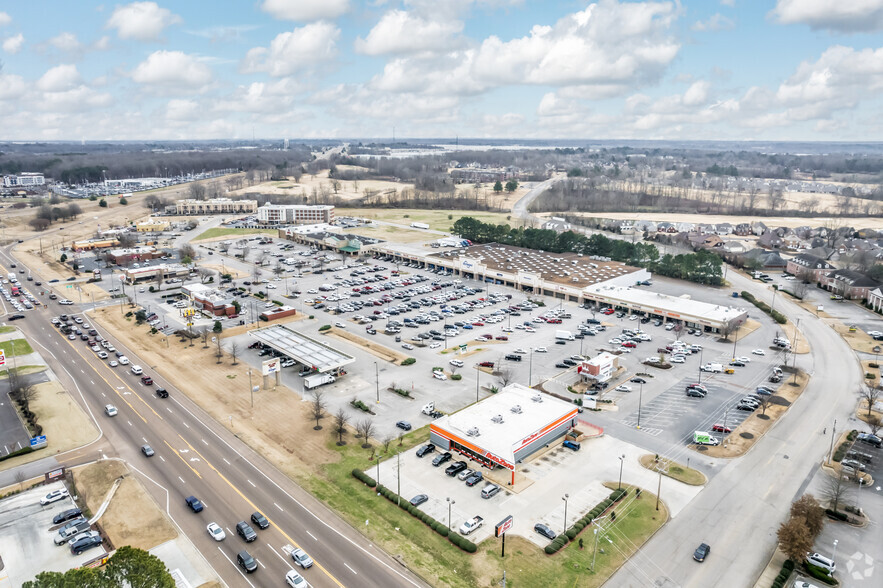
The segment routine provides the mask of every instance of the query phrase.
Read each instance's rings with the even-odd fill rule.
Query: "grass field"
[[[23,365],[25,366],[20,366],[14,369],[14,372],[20,375],[26,375],[40,372],[44,371],[49,368],[44,365]],[[0,370],[0,379],[7,378],[9,371],[7,368],[6,370]]]
[[[13,326],[0,326],[0,334],[4,334],[9,333],[15,331],[15,327]]]
[[[352,216],[408,225],[412,222],[420,222],[428,224],[432,230],[448,231],[457,220],[462,217],[471,217],[486,223],[520,225],[520,221],[515,218],[509,219],[509,214],[479,211],[462,211],[410,209],[338,208],[334,211],[337,217]]]
[[[238,237],[250,235],[263,234],[278,235],[278,229],[246,229],[230,228],[216,227],[205,231],[192,240],[195,241],[210,239],[221,237],[233,236]]]
[[[32,353],[33,349],[25,339],[22,338],[18,339],[14,339],[0,342],[0,347],[5,353],[6,357],[20,356]]]
[[[663,467],[662,474],[689,485],[699,486],[704,485],[707,481],[706,476],[697,470],[690,468],[669,460],[660,458],[659,462]],[[641,456],[639,460],[642,466],[651,470],[656,471],[655,455],[646,454]]]
[[[645,491],[638,500],[630,486],[628,495],[615,509],[618,515],[615,527],[606,534],[615,546],[603,539],[596,561],[594,574],[590,571],[593,533],[588,528],[556,556],[547,556],[540,548],[520,537],[508,537],[506,559],[500,558],[500,542],[493,538],[481,543],[475,556],[463,552],[415,518],[352,477],[351,472],[354,468],[369,470],[371,451],[360,448],[358,441],[349,436],[347,446],[337,447],[326,427],[320,434],[329,435],[327,448],[339,454],[339,461],[320,466],[315,473],[304,472],[300,482],[312,493],[325,502],[389,553],[400,555],[407,565],[435,585],[466,587],[499,585],[504,568],[510,586],[581,587],[599,586],[668,519],[664,503],[655,511],[655,496]],[[424,427],[404,435],[402,447],[394,440],[390,446],[391,452],[409,449],[428,439],[428,428]],[[381,484],[396,488],[392,480],[380,480]],[[578,542],[580,536],[584,541],[584,549],[580,550]]]

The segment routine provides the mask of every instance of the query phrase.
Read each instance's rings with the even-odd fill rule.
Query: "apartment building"
[[[185,215],[190,216],[208,214],[244,214],[253,213],[258,209],[256,200],[235,200],[227,198],[217,198],[205,200],[185,199],[176,202],[176,213],[179,215]]]
[[[334,219],[334,206],[330,205],[276,205],[268,203],[257,209],[258,222],[262,224],[278,225],[332,223]]]

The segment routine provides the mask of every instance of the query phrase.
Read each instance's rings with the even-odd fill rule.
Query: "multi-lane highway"
[[[93,322],[75,306],[61,307],[45,299],[50,306],[26,312],[27,318],[16,323],[62,381],[97,423],[104,438],[85,448],[62,457],[61,462],[69,465],[91,461],[104,455],[125,459],[146,487],[229,586],[256,586],[283,585],[286,572],[294,567],[289,551],[301,546],[316,562],[312,568],[301,572],[313,586],[425,586],[424,582],[353,529],[344,521],[218,424],[179,391],[175,384],[155,375],[156,384],[169,390],[169,399],[155,396],[155,386],[144,386],[124,365],[113,369],[79,340],[68,340],[49,321],[54,315],[79,313],[89,323]],[[267,530],[257,530],[258,540],[248,544],[236,534],[235,526],[238,521],[248,521],[252,512],[261,511],[271,523]],[[236,554],[244,548],[259,561],[259,570],[247,576],[236,564]],[[93,324],[105,338],[130,358],[133,364],[147,365],[113,336]],[[226,540],[216,543],[206,532],[206,525],[214,520],[228,531]],[[192,494],[205,503],[205,511],[193,514],[183,499]],[[0,259],[4,274],[13,260],[8,250],[1,250]],[[110,402],[120,410],[117,417],[104,416],[103,407]],[[154,457],[145,457],[139,448],[148,443],[155,451]],[[36,280],[39,268],[31,268]]]

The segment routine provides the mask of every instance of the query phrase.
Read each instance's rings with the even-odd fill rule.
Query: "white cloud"
[[[249,50],[241,65],[241,70],[246,73],[265,72],[274,77],[288,76],[298,71],[313,69],[316,65],[332,60],[337,53],[336,43],[340,35],[340,29],[327,22],[317,22],[277,35],[270,44],[269,48],[259,47]]]
[[[112,104],[113,100],[110,94],[97,92],[84,85],[82,85],[62,91],[54,92],[46,92],[37,102],[37,108],[55,114],[61,113],[82,112],[98,108],[105,108]]]
[[[4,26],[9,24],[13,21],[11,17],[8,13],[4,12],[0,12],[0,26]]]
[[[729,30],[734,28],[735,24],[732,20],[724,16],[719,13],[715,13],[705,21],[697,21],[692,25],[691,29],[698,32],[712,31]]]
[[[436,51],[453,48],[452,36],[462,31],[464,24],[460,21],[451,19],[439,20],[429,20],[402,10],[393,10],[386,13],[371,30],[365,39],[357,38],[355,42],[355,50],[368,55],[405,54],[423,51]]]
[[[277,19],[304,22],[326,19],[333,19],[349,11],[349,0],[264,0],[261,5],[261,9]]]
[[[154,2],[135,2],[124,6],[117,6],[106,24],[105,28],[116,29],[119,37],[123,39],[132,39],[142,41],[149,41],[158,39],[166,27],[181,22],[181,18],[165,8],[161,8]]]
[[[96,51],[102,51],[107,50],[110,46],[110,38],[106,36],[103,36],[97,40],[93,43],[92,48]]]
[[[3,41],[2,46],[3,50],[8,53],[12,54],[16,54],[20,51],[24,44],[24,35],[20,33],[13,36],[7,38]]]
[[[225,43],[242,41],[244,33],[257,29],[258,25],[229,25],[225,26],[214,26],[201,29],[184,31],[188,34],[207,39],[212,43],[218,43],[223,42]]]
[[[200,111],[199,105],[196,101],[184,99],[171,99],[166,106],[166,118],[172,121],[191,121],[199,117]]]
[[[160,93],[166,93],[200,91],[213,81],[211,69],[196,57],[179,51],[171,51],[161,50],[153,53],[133,70],[131,74],[133,80],[138,83],[146,85],[153,91]]]
[[[731,7],[735,6],[736,2],[736,0],[720,0],[720,4],[726,6]]]
[[[693,83],[684,94],[682,100],[684,105],[691,106],[696,106],[705,103],[708,97],[708,92],[710,88],[710,84],[705,81],[701,80]]]
[[[24,96],[27,91],[27,85],[22,77],[17,75],[0,75],[0,101],[5,100],[13,100]]]
[[[827,30],[843,33],[883,31],[883,0],[850,0],[844,1],[822,0],[778,0],[776,7],[770,12],[780,23],[787,24],[799,23],[808,25],[814,30]]]
[[[69,90],[77,86],[81,83],[81,77],[75,65],[67,64],[56,66],[50,69],[37,81],[36,85],[38,89],[44,92],[61,92]]]
[[[75,34],[68,32],[63,32],[49,39],[48,43],[57,49],[67,52],[77,52],[81,50],[82,46]]]
[[[223,99],[216,104],[215,111],[235,113],[241,112],[259,113],[265,116],[272,116],[290,111],[296,95],[302,92],[302,89],[293,78],[283,78],[269,83],[255,82],[245,86],[239,86],[232,95]]]

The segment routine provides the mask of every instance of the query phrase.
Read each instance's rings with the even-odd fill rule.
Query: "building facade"
[[[206,200],[184,199],[176,202],[176,214],[181,215],[224,214],[246,214],[256,212],[258,209],[256,200],[235,200],[227,198],[217,198]]]
[[[236,314],[236,309],[233,304],[233,297],[214,288],[201,284],[190,284],[182,287],[182,292],[191,298],[194,306],[206,313],[216,316],[230,316]]]
[[[257,209],[258,223],[271,225],[332,223],[334,219],[334,206],[326,205],[311,206],[307,205],[276,205],[268,203]]]
[[[834,293],[842,296],[847,299],[862,300],[866,300],[870,292],[878,287],[878,283],[862,273],[853,270],[841,269],[829,273],[822,280],[822,286]]]
[[[787,261],[786,268],[786,272],[802,279],[817,283],[821,281],[824,276],[836,268],[831,263],[814,255],[806,253],[802,253]]]
[[[7,175],[3,177],[3,186],[7,188],[41,186],[45,184],[45,179],[43,173],[29,173],[25,172],[17,175]]]

